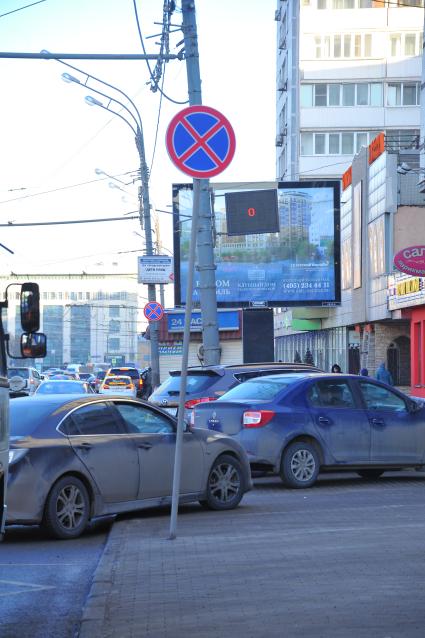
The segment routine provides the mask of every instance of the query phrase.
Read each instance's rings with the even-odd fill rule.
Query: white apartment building
[[[340,178],[360,148],[369,144],[379,132],[384,131],[388,150],[419,148],[420,120],[420,99],[422,64],[422,35],[424,19],[424,0],[278,0],[275,17],[278,24],[277,35],[277,84],[276,171],[279,180],[293,180],[313,178]]]
[[[98,274],[83,273],[70,275],[60,274],[13,274],[1,276],[1,287],[4,291],[8,285],[30,281],[38,283],[40,290],[40,330],[47,335],[47,356],[41,363],[46,366],[57,366],[67,363],[78,363],[135,362],[137,355],[137,335],[143,328],[138,322],[143,304],[138,302],[139,287],[136,274]],[[9,306],[4,324],[16,352],[14,335],[20,333],[18,304],[19,300],[18,288],[10,287],[8,293]]]

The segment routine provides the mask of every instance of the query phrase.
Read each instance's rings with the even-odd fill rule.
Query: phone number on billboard
[[[282,288],[291,289],[306,289],[321,288],[319,289],[326,288],[330,288],[330,282],[313,282],[315,283],[310,282],[284,282],[281,284]]]

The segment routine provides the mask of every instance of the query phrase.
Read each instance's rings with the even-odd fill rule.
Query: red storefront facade
[[[393,318],[401,318],[410,320],[410,352],[411,386],[410,393],[415,396],[425,398],[425,277],[412,277],[398,273],[389,278],[388,299],[389,308],[392,312]]]
[[[412,308],[410,313],[411,327],[411,371],[412,383],[411,394],[425,398],[425,305],[416,308]]]

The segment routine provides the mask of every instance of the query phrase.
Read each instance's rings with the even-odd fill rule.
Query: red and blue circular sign
[[[234,156],[236,144],[235,136],[232,126],[225,116],[218,111],[210,107],[201,105],[195,105],[186,108],[177,113],[169,124],[166,135],[166,142],[167,150],[172,161],[181,171],[194,178],[207,179],[215,176],[227,168]]]
[[[155,301],[152,301],[147,303],[144,307],[144,314],[146,318],[150,321],[160,321],[164,314],[164,309],[161,304]]]

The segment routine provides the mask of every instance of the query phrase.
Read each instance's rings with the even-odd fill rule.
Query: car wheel
[[[282,459],[280,476],[285,485],[292,488],[306,488],[311,486],[316,482],[320,467],[318,454],[314,446],[306,442],[296,442],[289,446],[284,452]]]
[[[73,476],[64,476],[54,484],[48,496],[46,503],[43,523],[46,528],[53,537],[61,539],[68,539],[75,538],[81,535],[86,528],[89,520],[90,505],[90,501],[87,489],[80,479]]]
[[[373,469],[364,469],[366,470],[361,470],[357,471],[357,473],[360,477],[373,480],[374,479],[378,479],[384,472],[383,470]]]
[[[207,485],[207,495],[205,500],[201,501],[201,505],[209,509],[218,510],[227,510],[235,508],[239,504],[244,492],[244,479],[242,466],[239,461],[235,457],[228,455],[221,455],[214,463],[209,473]]]

